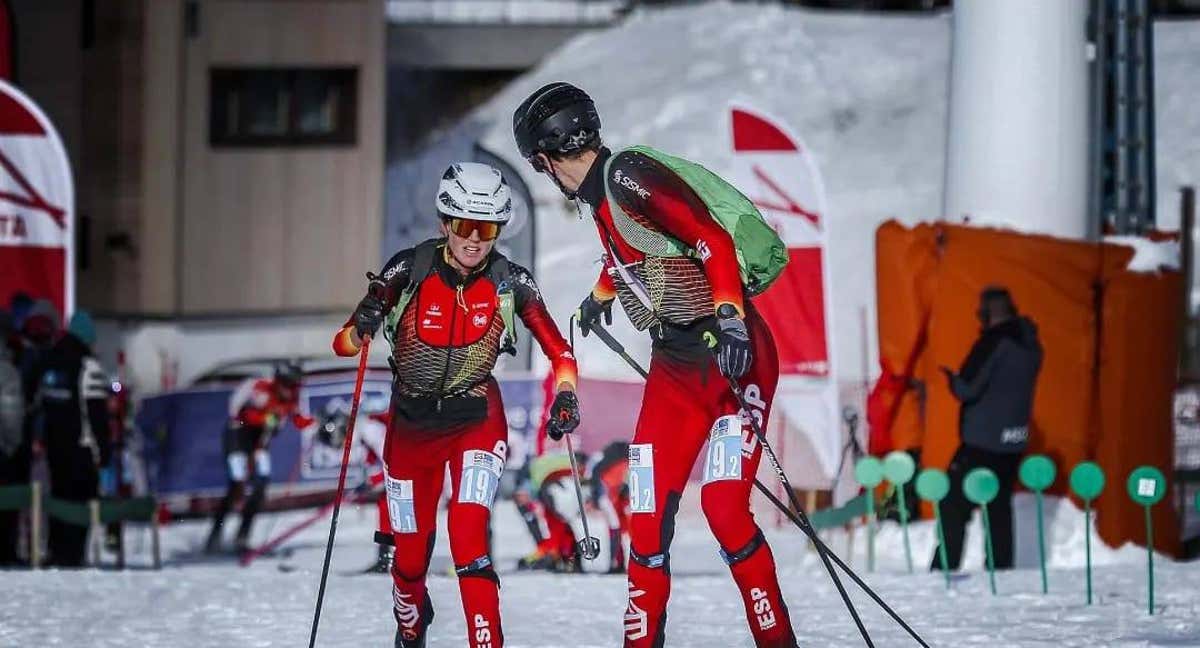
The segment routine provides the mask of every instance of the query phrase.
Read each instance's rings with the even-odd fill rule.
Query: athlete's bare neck
[[[577,157],[559,160],[550,160],[552,170],[559,181],[567,190],[573,192],[577,191],[583,182],[597,156],[597,151],[585,150]]]
[[[458,260],[451,250],[447,247],[445,251],[444,258],[447,264],[462,276],[465,277],[476,271],[483,264],[481,263],[473,267],[467,267]]]

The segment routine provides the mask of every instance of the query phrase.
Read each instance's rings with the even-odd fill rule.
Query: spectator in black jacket
[[[950,390],[961,403],[959,423],[960,444],[949,466],[951,489],[941,505],[949,569],[957,569],[960,563],[965,528],[974,506],[965,498],[962,487],[963,476],[976,467],[988,467],[996,473],[1000,484],[998,496],[987,506],[991,529],[994,565],[999,570],[1013,567],[1012,493],[1022,453],[1027,446],[1035,386],[1042,359],[1042,351],[1034,322],[1019,315],[1008,290],[1001,287],[989,287],[982,292],[978,314],[982,332],[957,373],[941,366],[948,380]],[[940,569],[939,553],[935,548],[931,569]]]
[[[40,372],[39,395],[42,411],[46,453],[51,482],[50,493],[52,497],[70,501],[85,502],[98,496],[98,466],[108,464],[109,444],[107,402],[112,384],[91,351],[96,337],[94,325],[88,312],[80,310],[72,316],[67,331],[48,353]],[[52,518],[49,525],[48,544],[51,564],[66,567],[83,566],[88,532],[86,527],[72,525]]]

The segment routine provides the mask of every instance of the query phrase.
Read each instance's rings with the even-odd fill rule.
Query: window
[[[210,142],[213,147],[306,146],[351,146],[356,143],[357,89],[357,68],[280,69],[216,68],[211,69]]]

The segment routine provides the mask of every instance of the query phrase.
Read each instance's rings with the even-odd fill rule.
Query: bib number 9
[[[630,496],[630,513],[654,513],[656,509],[655,496],[653,462],[653,449],[652,444],[631,444],[629,448],[629,463],[628,484]]]
[[[502,458],[495,454],[481,450],[467,450],[463,456],[463,466],[459,484],[459,493],[457,501],[461,503],[473,503],[482,505],[490,509],[497,491],[504,463]]]
[[[711,428],[706,457],[703,481],[706,484],[718,481],[739,481],[742,476],[742,425],[739,415],[727,415],[717,419]]]
[[[400,480],[385,476],[385,484],[388,506],[389,519],[394,533],[408,534],[417,533],[418,529],[416,522],[412,480]]]

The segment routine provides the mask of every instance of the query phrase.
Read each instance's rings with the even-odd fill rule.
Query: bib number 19
[[[463,453],[463,467],[459,484],[458,503],[475,503],[490,508],[496,494],[500,477],[503,469],[503,460],[498,455],[482,450],[469,450]]]

